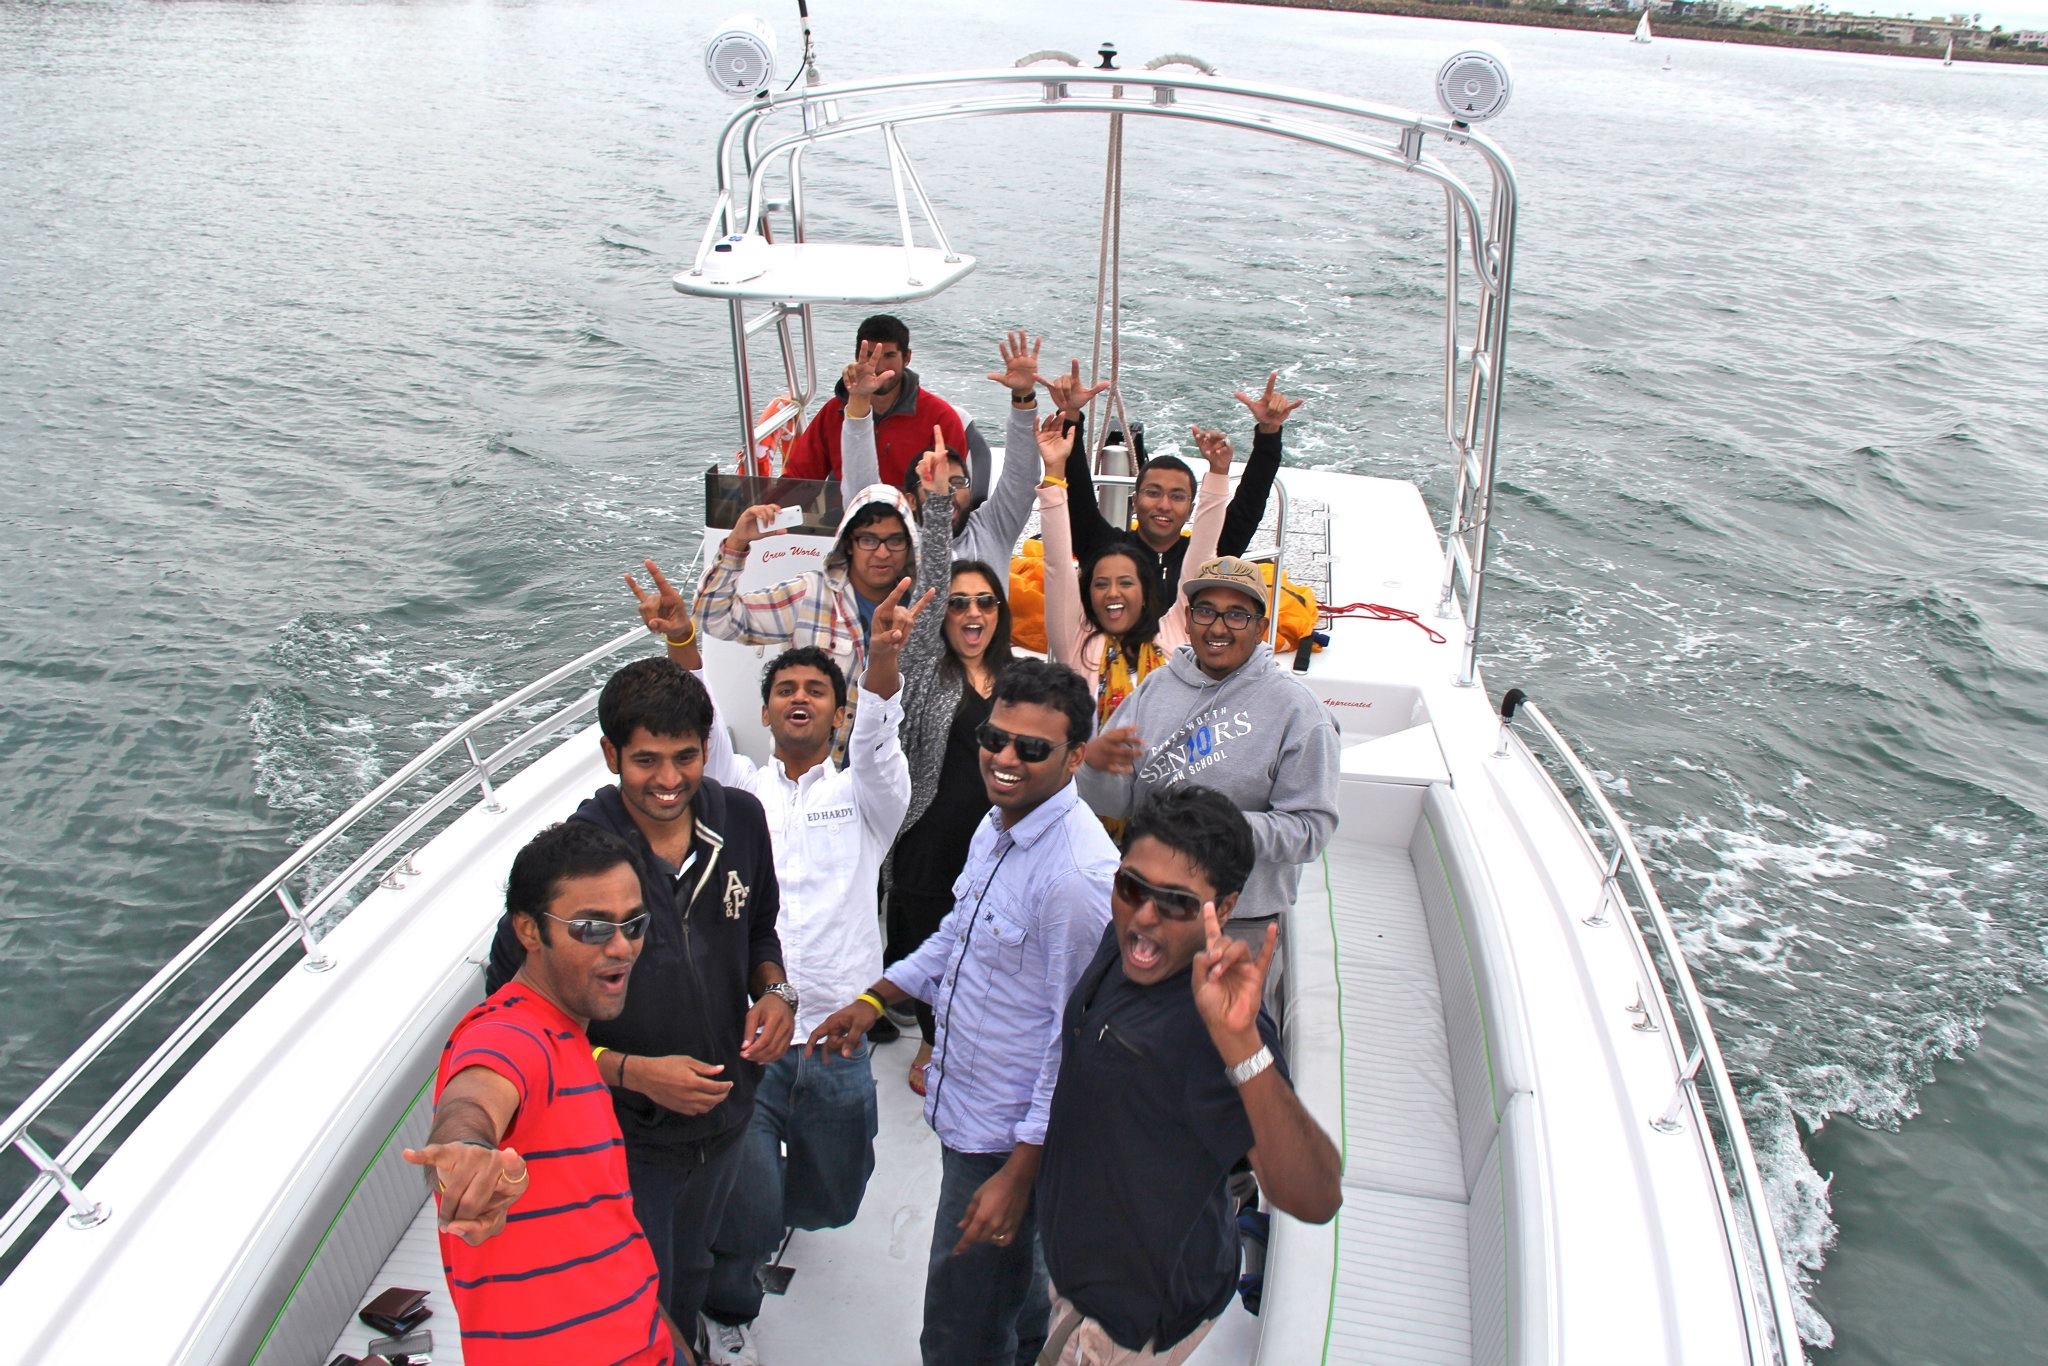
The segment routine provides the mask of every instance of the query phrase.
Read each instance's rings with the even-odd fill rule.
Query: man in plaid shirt
[[[849,497],[836,541],[822,569],[805,572],[762,589],[741,592],[737,586],[752,543],[772,533],[768,525],[779,509],[770,504],[747,509],[724,539],[717,560],[704,572],[696,599],[696,616],[703,631],[716,638],[756,645],[816,646],[831,655],[852,682],[865,672],[868,634],[876,606],[912,569],[911,509],[904,495],[887,485],[873,484]]]

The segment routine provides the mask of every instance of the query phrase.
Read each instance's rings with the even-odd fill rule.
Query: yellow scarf
[[[1147,641],[1138,648],[1135,659],[1125,653],[1113,636],[1106,639],[1098,695],[1097,729],[1103,729],[1117,707],[1148,674],[1165,664],[1165,657],[1155,641]],[[1124,819],[1104,816],[1100,818],[1109,835],[1120,843],[1125,823]]]

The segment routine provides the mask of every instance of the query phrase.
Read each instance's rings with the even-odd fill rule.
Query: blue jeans
[[[928,1267],[921,1349],[924,1366],[1031,1366],[1044,1346],[1050,1315],[1049,1280],[1039,1244],[1034,1193],[1013,1241],[1005,1246],[981,1242],[954,1256],[968,1204],[978,1188],[1004,1166],[1010,1154],[963,1154],[948,1147],[942,1149],[942,1181]]]
[[[850,1059],[825,1050],[806,1058],[798,1045],[765,1069],[756,1091],[754,1112],[741,1147],[737,1177],[712,1246],[713,1266],[703,1308],[709,1317],[728,1324],[748,1324],[759,1314],[764,1294],[757,1276],[775,1254],[785,1228],[816,1229],[843,1227],[856,1217],[872,1169],[879,1114],[866,1041]]]
[[[627,1149],[628,1176],[636,1214],[650,1245],[660,1278],[663,1302],[675,1324],[687,1335],[694,1335],[713,1264],[711,1245],[737,1174],[747,1125],[703,1141],[671,1149]]]

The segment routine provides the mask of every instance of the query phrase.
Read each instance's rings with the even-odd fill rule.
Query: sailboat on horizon
[[[1649,7],[1646,3],[1632,38],[1631,42],[1639,44],[1649,44],[1652,40]]]
[[[1951,67],[1954,63],[1954,38],[1952,34],[1948,40],[1943,59],[1941,64],[1945,67]]]

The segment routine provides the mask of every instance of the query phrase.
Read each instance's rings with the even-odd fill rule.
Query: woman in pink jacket
[[[1161,604],[1150,600],[1136,559],[1115,541],[1100,548],[1078,572],[1073,560],[1065,481],[1060,476],[1070,451],[1058,411],[1039,427],[1038,442],[1046,474],[1038,489],[1045,566],[1044,601],[1050,657],[1083,675],[1097,699],[1097,725],[1101,725],[1142,678],[1188,640],[1185,601]],[[1187,563],[1198,564],[1213,556],[1229,499],[1232,446],[1222,432],[1190,427],[1191,436],[1208,467],[1191,521]]]

